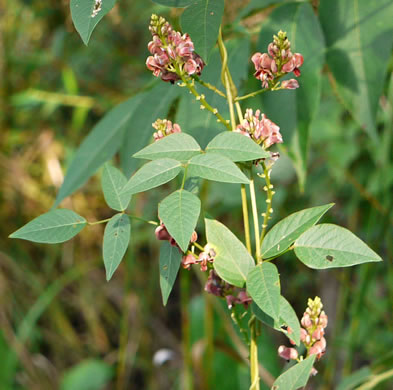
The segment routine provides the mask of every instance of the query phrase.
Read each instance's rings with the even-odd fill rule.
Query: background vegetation
[[[149,36],[148,25],[151,12],[164,14],[176,25],[181,9],[172,9],[144,0],[121,2],[100,22],[86,48],[72,25],[68,1],[0,0],[0,135],[1,205],[0,266],[0,389],[170,389],[178,387],[182,363],[179,297],[177,285],[166,308],[162,307],[158,278],[158,246],[151,226],[134,224],[129,252],[110,283],[106,283],[101,251],[103,225],[84,230],[76,239],[62,245],[49,246],[8,239],[10,233],[52,207],[65,173],[79,144],[98,121],[112,107],[144,89],[155,87],[155,99],[148,97],[130,126],[129,136],[152,134],[156,103],[166,98],[164,90],[172,92],[170,85],[156,86],[145,66]],[[248,58],[254,51],[265,51],[273,32],[285,27],[298,52],[306,51],[303,72],[304,87],[293,101],[286,91],[250,100],[254,108],[261,107],[280,126],[294,164],[284,150],[272,173],[277,192],[274,201],[275,221],[299,209],[332,202],[336,204],[325,218],[352,230],[384,258],[385,262],[352,268],[315,272],[288,257],[278,263],[285,294],[301,317],[308,297],[321,296],[329,318],[327,354],[318,366],[319,373],[307,387],[311,389],[350,389],[342,381],[355,372],[360,381],[393,368],[393,203],[393,91],[392,32],[393,9],[391,1],[330,1],[312,2],[314,13],[299,20],[299,4],[282,1],[278,8],[269,1],[231,1],[227,5],[224,18],[224,35],[234,39],[229,45],[232,71],[239,86],[246,90],[259,88]],[[248,372],[238,352],[237,336],[223,305],[213,305],[203,293],[199,279],[192,273],[192,298],[190,309],[192,356],[197,389],[247,389]],[[241,232],[241,212],[238,188],[210,183],[213,196],[205,200],[205,209],[214,210],[214,216]],[[63,203],[91,221],[110,217],[97,175]],[[194,106],[178,94],[168,104],[169,115],[199,139],[202,144],[217,131],[202,122]],[[265,328],[261,338],[261,363],[275,377],[284,366],[276,351],[284,339]],[[132,207],[139,215],[156,219],[155,205],[169,190],[165,187],[133,198]],[[297,155],[293,139],[309,132],[307,174],[305,170],[304,149]],[[153,355],[162,348],[169,348],[172,359],[163,365],[153,365]],[[370,388],[392,389],[392,379]],[[207,77],[218,81],[214,68],[206,66]],[[115,157],[128,175],[132,167]],[[304,117],[304,107],[313,106],[312,115]],[[302,37],[295,40],[296,27]],[[205,353],[205,344],[214,349]]]

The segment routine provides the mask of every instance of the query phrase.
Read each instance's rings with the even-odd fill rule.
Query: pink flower
[[[193,254],[189,254],[187,255],[182,257],[182,263],[181,261],[182,266],[184,269],[188,269],[190,268],[192,264],[196,264],[197,262],[197,260]]]
[[[181,127],[177,124],[172,124],[172,122],[171,121],[166,119],[162,120],[158,119],[151,125],[158,131],[153,134],[153,136],[155,141],[157,141],[171,134],[181,132]]]
[[[297,80],[295,79],[289,79],[291,80],[286,80],[282,81],[281,86],[282,89],[295,89],[299,88],[299,84]]]
[[[291,360],[295,360],[298,358],[298,354],[297,350],[293,348],[289,348],[283,345],[281,345],[278,349],[278,353],[280,357],[288,361]]]

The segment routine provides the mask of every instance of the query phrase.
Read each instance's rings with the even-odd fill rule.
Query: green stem
[[[105,223],[109,221],[110,221],[111,218],[108,218],[106,219],[93,222],[87,222],[89,226],[90,225],[91,226],[99,224]]]
[[[240,102],[238,101],[244,100],[249,98],[254,97],[258,95],[271,90],[271,88],[266,88],[248,94],[243,96],[237,97],[235,98],[235,102]]]
[[[180,276],[181,302],[182,335],[183,366],[183,384],[182,388],[193,390],[193,370],[192,366],[191,345],[191,335],[189,314],[190,286],[190,273],[187,271],[183,271]]]
[[[247,201],[246,188],[244,184],[242,184],[241,187],[242,208],[243,212],[243,220],[244,224],[245,236],[246,245],[247,249],[250,254],[252,253],[249,223],[248,206]]]
[[[256,319],[254,315],[249,322],[250,331],[251,335],[250,348],[250,365],[251,383],[250,390],[260,390],[260,382],[258,364],[258,351],[257,338]]]
[[[206,82],[200,79],[198,76],[194,75],[193,74],[193,79],[203,86],[213,91],[217,94],[225,98],[227,98],[227,96],[220,90],[214,86],[209,83]]]
[[[268,220],[270,219],[270,216],[273,211],[272,206],[272,199],[274,194],[273,187],[270,180],[270,172],[266,167],[265,163],[263,162],[262,161],[262,166],[264,172],[262,176],[265,179],[266,185],[264,189],[267,193],[266,204],[267,202],[266,211],[262,216],[264,217],[264,218],[262,226],[262,230],[260,239],[259,242],[261,246],[266,233],[268,224]]]
[[[259,232],[259,221],[257,208],[255,192],[254,180],[251,176],[250,183],[250,190],[251,200],[253,219],[254,224],[255,246],[255,254],[257,263],[259,264],[262,262],[260,249]]]
[[[228,122],[223,116],[219,113],[217,108],[214,108],[208,104],[203,94],[199,94],[192,83],[191,83],[186,79],[184,75],[180,75],[181,78],[183,82],[186,86],[201,104],[201,108],[203,107],[216,116],[218,121],[224,125],[228,130],[231,130],[231,127]]]
[[[243,121],[243,117],[241,107],[239,103],[240,102],[235,102],[235,105],[236,107],[239,120],[239,122],[242,122]]]
[[[129,218],[137,220],[143,222],[153,225],[157,226],[158,224],[159,226],[159,223],[155,221],[149,220],[144,219],[133,215],[128,215]]]
[[[196,242],[195,242],[191,245],[193,245],[199,249],[199,250],[204,251],[204,249],[201,245]]]
[[[186,177],[187,176],[188,164],[185,166],[184,173],[181,186],[181,190],[183,190],[185,185]]]

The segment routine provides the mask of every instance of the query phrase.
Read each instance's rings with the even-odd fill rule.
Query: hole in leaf
[[[334,258],[333,256],[329,255],[326,256],[326,260],[328,260],[330,262],[332,262]]]

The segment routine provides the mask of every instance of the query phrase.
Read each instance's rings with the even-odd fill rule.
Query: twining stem
[[[266,185],[264,188],[267,193],[266,204],[267,202],[266,211],[266,212],[262,214],[264,218],[262,226],[262,230],[259,242],[261,246],[266,233],[267,225],[268,225],[268,221],[273,210],[272,207],[272,199],[274,194],[273,187],[270,180],[270,172],[267,168],[264,162],[262,162],[263,171],[262,178],[264,178],[266,183]]]
[[[185,85],[191,92],[201,104],[201,107],[205,108],[216,116],[219,122],[223,124],[228,130],[231,130],[231,127],[227,120],[219,113],[217,108],[213,108],[205,99],[205,97],[203,94],[199,94],[192,83],[191,83],[186,79],[184,75],[180,76]]]
[[[390,378],[393,377],[393,368],[389,370],[384,372],[377,375],[373,375],[369,378],[367,382],[356,389],[360,390],[370,390],[376,388],[377,385],[382,382],[385,381]]]
[[[189,314],[190,288],[190,273],[186,271],[181,272],[180,284],[181,294],[181,310],[182,332],[182,341],[183,363],[183,384],[182,388],[187,389],[193,390],[193,371],[192,367],[191,344],[191,335]]]
[[[251,200],[253,219],[254,224],[255,244],[255,255],[257,263],[260,264],[262,261],[260,249],[260,242],[259,237],[260,239],[259,230],[259,222],[257,206],[256,202],[255,189],[254,180],[252,177],[250,180],[250,190]]]
[[[244,224],[245,236],[246,245],[247,249],[250,254],[252,253],[251,242],[250,234],[249,221],[248,208],[247,199],[246,188],[244,184],[242,184],[241,187],[242,208],[243,212],[243,220]]]
[[[250,348],[250,365],[251,383],[250,390],[260,390],[260,382],[258,364],[258,351],[257,338],[256,319],[254,315],[253,315],[249,322],[250,331],[251,335]]]
[[[199,78],[198,76],[194,75],[193,74],[193,79],[203,86],[211,90],[217,94],[225,98],[227,98],[227,96],[220,90],[214,86],[209,83],[206,82]]]
[[[241,107],[239,103],[240,102],[235,102],[235,106],[237,111],[238,117],[240,122],[243,122],[243,117]]]

